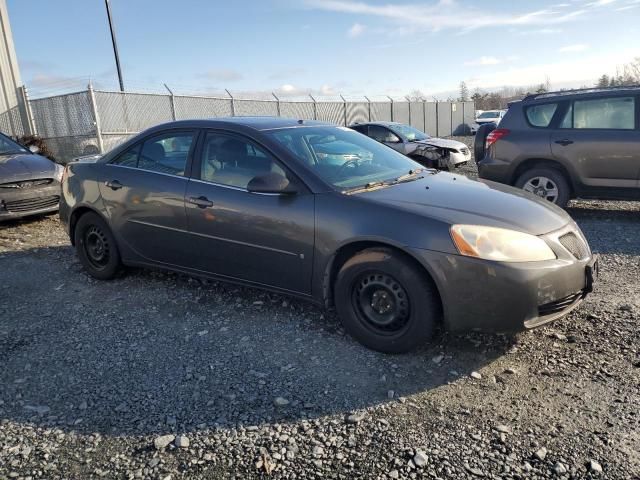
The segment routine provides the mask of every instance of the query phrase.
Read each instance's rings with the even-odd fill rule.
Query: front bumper
[[[496,262],[418,249],[413,249],[414,255],[421,260],[433,277],[442,299],[445,327],[451,331],[469,331],[512,332],[537,327],[562,317],[579,306],[591,289],[593,283],[588,277],[589,268],[593,270],[594,256],[587,250],[585,258],[577,259],[556,240],[568,232],[578,228],[570,226],[544,237],[558,257],[555,261],[514,263]]]
[[[54,180],[50,184],[31,188],[18,188],[14,189],[0,188],[0,221],[15,219],[35,215],[51,213],[58,211],[61,192],[60,183]]]
[[[447,160],[448,164],[447,167],[452,168],[458,167],[467,164],[471,159],[471,155],[470,151],[466,148],[465,152],[451,152]]]

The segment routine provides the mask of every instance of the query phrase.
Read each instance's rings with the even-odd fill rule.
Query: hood
[[[442,221],[449,224],[468,224],[483,225],[516,230],[535,235],[541,235],[562,228],[572,220],[565,211],[553,204],[532,194],[505,185],[492,182],[471,180],[463,176],[441,172],[434,174],[428,174],[422,179],[357,194],[368,200]]]
[[[0,183],[6,183],[16,181],[40,178],[53,178],[55,174],[56,168],[55,163],[48,159],[42,156],[33,154],[19,153],[20,154],[0,155]]]
[[[410,143],[417,145],[426,145],[438,147],[442,148],[459,150],[463,148],[468,148],[466,144],[458,141],[438,138],[431,137],[425,140],[418,141]]]

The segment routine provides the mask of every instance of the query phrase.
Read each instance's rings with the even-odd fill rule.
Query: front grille
[[[587,257],[589,252],[586,245],[582,239],[572,232],[568,232],[557,239],[567,251],[568,250],[576,259],[582,259]]]
[[[538,313],[540,317],[542,317],[554,314],[561,312],[569,307],[583,295],[579,292],[549,303],[542,305],[538,306]]]
[[[8,201],[4,203],[6,210],[11,213],[21,213],[40,210],[54,207],[58,205],[60,196],[49,196],[47,197],[32,198],[14,201]]]
[[[31,188],[33,187],[45,185],[52,183],[53,179],[49,178],[45,179],[41,179],[27,180],[23,181],[0,184],[0,188],[23,189]]]

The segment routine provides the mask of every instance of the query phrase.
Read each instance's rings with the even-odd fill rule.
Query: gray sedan
[[[450,330],[514,331],[534,327],[558,318],[577,306],[591,290],[598,266],[581,231],[563,210],[530,194],[503,185],[473,181],[460,176],[429,169],[363,135],[349,129],[315,121],[239,117],[226,119],[173,122],[147,130],[105,155],[67,164],[60,212],[83,267],[97,279],[112,279],[123,265],[157,267],[269,289],[335,307],[347,331],[366,346],[383,352],[404,352],[428,341],[439,324]]]
[[[35,215],[52,213],[58,210],[60,195],[60,182],[63,171],[63,167],[40,155],[25,148],[4,135],[0,133],[0,221]]]

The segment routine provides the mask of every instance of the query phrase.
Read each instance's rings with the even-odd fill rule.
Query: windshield
[[[323,180],[342,191],[365,187],[382,182],[391,182],[412,172],[421,170],[422,166],[390,148],[364,135],[344,127],[303,127],[273,130],[267,133],[283,145],[301,161],[307,165]]]
[[[409,141],[417,141],[429,139],[429,135],[408,125],[390,125],[389,128],[395,133],[406,138]]]
[[[16,152],[23,153],[27,151],[21,146],[4,135],[0,134],[0,155],[3,155],[13,153],[18,153]]]
[[[484,112],[477,118],[494,118],[499,116],[499,112],[497,111],[486,111],[488,112]]]

